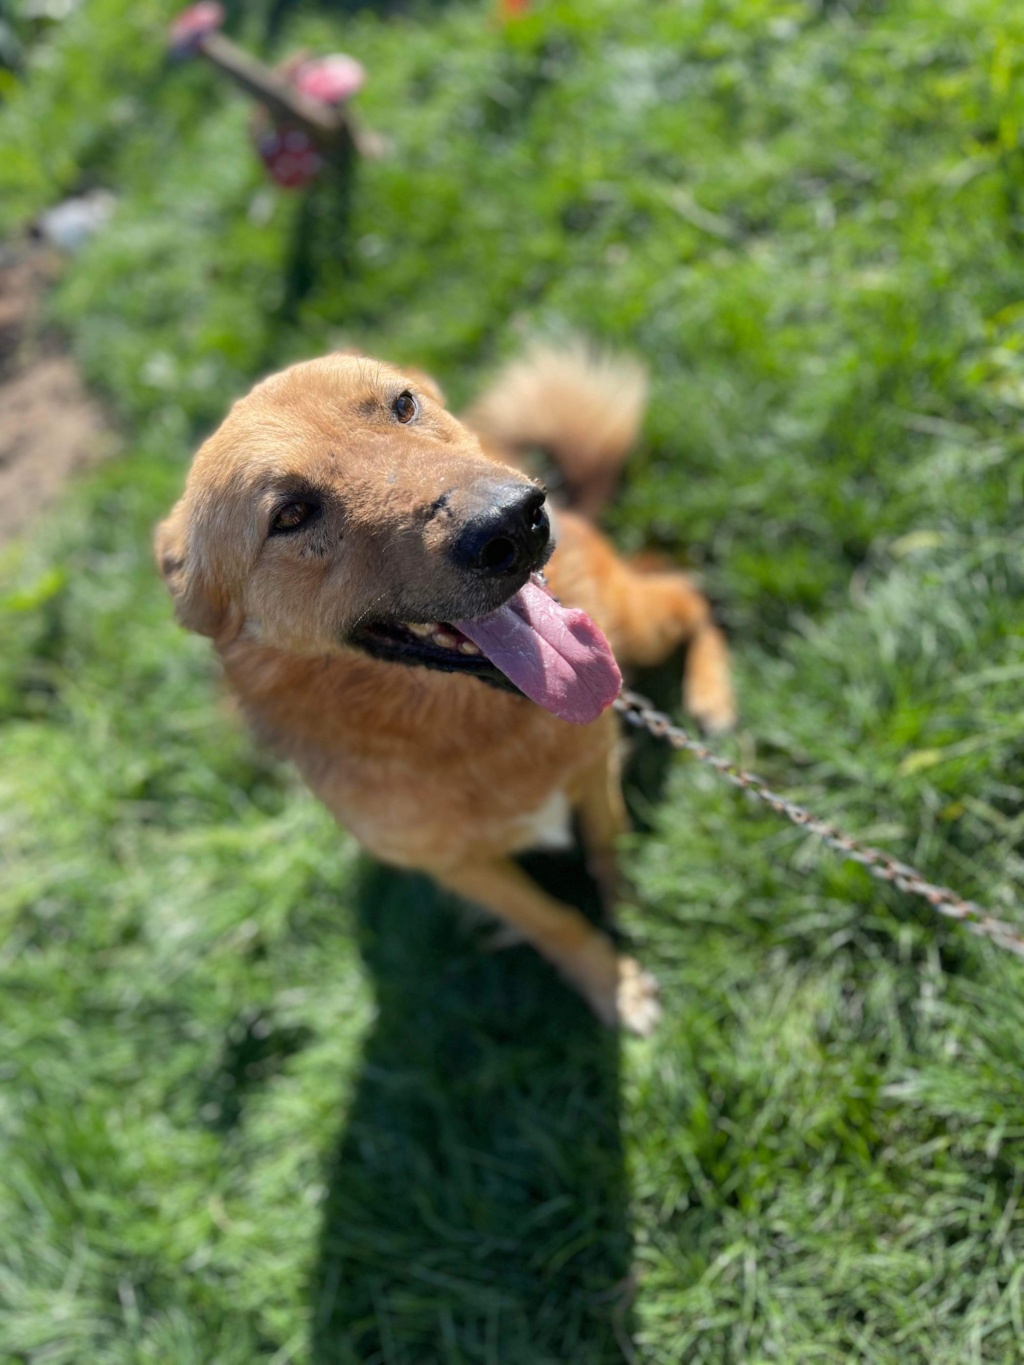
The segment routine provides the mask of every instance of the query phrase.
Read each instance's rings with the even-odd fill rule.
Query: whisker
[[[385,589],[374,599],[369,603],[352,624],[349,630],[354,630],[380,600],[386,596],[388,590]]]

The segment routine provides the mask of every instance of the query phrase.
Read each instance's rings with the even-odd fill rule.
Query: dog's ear
[[[416,386],[430,398],[441,406],[445,406],[446,402],[445,395],[436,381],[430,376],[416,368],[405,368],[404,373],[413,381]]]
[[[210,637],[220,637],[226,632],[231,614],[223,595],[217,591],[208,574],[200,568],[189,531],[189,510],[183,497],[156,529],[154,544],[157,566],[173,598],[177,619],[185,628]]]

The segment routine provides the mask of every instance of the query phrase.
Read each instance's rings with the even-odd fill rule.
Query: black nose
[[[482,575],[497,576],[539,568],[546,560],[550,535],[550,523],[544,506],[545,494],[535,487],[521,484],[491,484],[474,492],[476,504],[484,503],[482,509],[468,516],[453,546],[452,555],[459,567]]]

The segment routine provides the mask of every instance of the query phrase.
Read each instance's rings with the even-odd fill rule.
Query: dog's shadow
[[[620,1043],[530,947],[485,951],[489,925],[467,923],[466,908],[439,893],[427,879],[366,864],[356,895],[356,924],[379,1006],[329,1172],[322,1233],[312,1286],[313,1365],[429,1365],[433,1362],[541,1365],[568,1362],[594,1365],[632,1359],[630,1270],[632,1250],[620,1112]],[[525,859],[528,871],[552,893],[596,917],[596,894],[577,853]],[[649,755],[637,771],[645,800],[654,799],[663,773]]]

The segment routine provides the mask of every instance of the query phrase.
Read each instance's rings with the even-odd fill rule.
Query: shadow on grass
[[[483,952],[488,925],[467,922],[467,911],[424,878],[365,864],[357,894],[356,922],[379,1008],[331,1167],[319,1257],[313,1280],[313,1365],[545,1365],[564,1362],[598,1365],[629,1359],[631,1242],[620,1114],[619,1042],[531,948]],[[578,854],[531,855],[523,865],[548,891],[596,918],[597,896]],[[665,777],[661,758],[640,746],[629,783],[649,807]]]
[[[630,1243],[619,1111],[619,1042],[528,947],[487,954],[456,903],[443,896],[424,878],[367,866],[358,897],[358,921],[366,961],[376,983],[379,1011],[331,1170],[314,1292],[313,1359],[316,1365],[425,1365],[429,1362],[610,1362],[624,1359],[618,1342],[627,1332]],[[579,902],[593,896],[578,861],[552,858],[529,862],[550,890]]]

